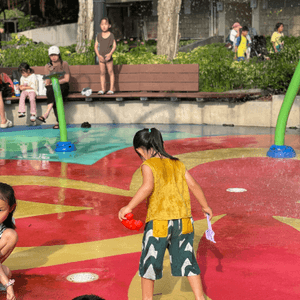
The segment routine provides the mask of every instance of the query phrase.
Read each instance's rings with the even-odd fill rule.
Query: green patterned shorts
[[[191,217],[190,219],[175,219],[167,221],[151,221],[146,224],[142,244],[142,251],[139,268],[139,276],[147,279],[156,280],[162,278],[163,260],[166,248],[169,251],[172,276],[193,276],[201,274],[194,252],[193,245],[194,238],[193,221]],[[157,232],[161,233],[162,230],[152,230],[156,226],[153,222],[165,222],[165,229],[166,237],[155,237]],[[191,230],[191,233],[186,233],[185,224],[184,220],[189,221]]]

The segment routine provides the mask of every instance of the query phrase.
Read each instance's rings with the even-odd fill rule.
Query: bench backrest
[[[153,65],[114,65],[115,81],[115,89],[117,92],[138,91],[198,91],[199,87],[199,68],[198,64],[190,64],[186,65],[174,64],[170,64],[162,65],[157,64]],[[79,65],[75,66],[70,66],[71,77],[70,82],[70,92],[79,92],[84,88],[88,87],[95,91],[100,90],[100,71],[98,65]],[[3,72],[11,76],[13,71],[18,68],[0,68],[0,73]],[[40,67],[32,67],[35,73],[44,75],[44,66]],[[106,73],[106,90],[109,90],[109,77]]]

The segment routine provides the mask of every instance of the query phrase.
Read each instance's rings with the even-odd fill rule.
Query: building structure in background
[[[284,23],[284,35],[300,36],[300,0],[225,0],[221,1],[213,0],[182,0],[179,29],[182,38],[197,38],[201,39],[216,35],[227,36],[233,23],[238,22],[249,27],[254,27],[259,34],[268,35],[272,34],[276,23],[280,22]],[[142,37],[153,39],[157,37],[157,6],[158,0],[106,0],[108,15],[113,25],[112,30],[117,38]]]
[[[221,1],[211,0],[182,0],[179,29],[181,38],[204,39],[213,36],[223,36],[224,40],[228,35],[232,25],[237,21],[243,26],[254,27],[259,35],[272,35],[276,22],[282,22],[284,25],[284,34],[290,36],[300,36],[300,0],[225,0]],[[138,38],[153,39],[157,38],[157,6],[158,0],[106,0],[107,14],[111,21],[112,25],[112,31],[117,39],[130,38]],[[47,43],[51,40],[51,45],[64,46],[76,43],[77,29],[77,23],[64,25],[40,28],[20,33],[32,39],[37,42],[41,41]]]

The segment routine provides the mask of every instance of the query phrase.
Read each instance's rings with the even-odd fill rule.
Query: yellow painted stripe
[[[64,205],[50,204],[34,202],[19,200],[17,200],[17,208],[15,213],[14,214],[14,218],[16,219],[29,217],[43,215],[52,214],[56,214],[75,211],[90,210],[95,208],[91,207],[71,206]]]
[[[54,187],[67,188],[84,191],[89,191],[94,192],[111,194],[113,195],[132,196],[132,193],[130,191],[98,184],[83,181],[79,181],[70,179],[51,177],[43,176],[15,176],[9,175],[11,176],[0,176],[0,182],[4,182],[13,186],[19,186],[23,185],[28,186],[41,186]]]
[[[68,263],[88,260],[113,256],[139,252],[141,251],[142,239],[143,233],[134,235],[105,240],[73,244],[48,246],[30,247],[16,247],[10,257],[6,260],[5,264],[12,270],[26,269],[51,266]],[[208,227],[204,225],[206,220],[200,220],[195,222],[195,233],[196,231],[195,242],[199,242],[201,237],[207,228]],[[225,215],[213,217],[213,222],[214,222]]]
[[[290,218],[277,216],[273,216],[273,218],[277,220],[294,228],[299,231],[300,231],[300,219]]]

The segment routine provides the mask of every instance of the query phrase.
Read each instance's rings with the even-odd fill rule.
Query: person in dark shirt
[[[100,78],[101,90],[99,90],[98,94],[103,95],[106,89],[105,84],[105,80],[106,66],[110,77],[110,89],[106,94],[114,94],[114,85],[115,79],[113,69],[113,60],[112,55],[116,48],[116,42],[113,33],[110,32],[109,29],[111,25],[108,18],[102,18],[100,22],[100,27],[102,31],[97,36],[94,48],[97,56],[99,60],[100,72]]]

